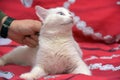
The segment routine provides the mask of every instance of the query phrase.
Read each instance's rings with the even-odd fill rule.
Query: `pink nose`
[[[73,16],[70,16],[71,19],[73,19]]]

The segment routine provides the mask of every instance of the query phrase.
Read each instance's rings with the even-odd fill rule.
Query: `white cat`
[[[49,74],[69,73],[77,74],[81,73],[82,74],[91,75],[91,73],[87,66],[82,59],[82,52],[78,45],[74,39],[72,33],[73,20],[72,16],[70,12],[64,8],[61,7],[49,9],[45,9],[39,6],[36,6],[36,12],[38,16],[43,22],[43,26],[41,27],[39,39],[39,46],[35,48],[31,48],[26,46],[21,46],[17,48],[10,52],[11,53],[6,54],[0,58],[0,65],[4,65],[10,63],[12,63],[24,65],[29,65],[33,67],[31,71],[27,73],[20,75],[20,78],[22,78],[26,80],[32,80],[37,79],[41,77],[45,76]]]

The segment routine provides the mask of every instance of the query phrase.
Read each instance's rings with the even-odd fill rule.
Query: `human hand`
[[[36,20],[33,20],[27,19],[25,20],[14,20],[11,24],[9,28],[8,34],[8,38],[9,38],[16,42],[24,45],[28,45],[30,47],[34,47],[38,45],[38,35],[35,34],[38,33],[40,30],[41,26],[41,22]]]

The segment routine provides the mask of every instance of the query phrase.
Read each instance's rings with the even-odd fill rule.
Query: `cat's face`
[[[58,7],[60,8],[50,9],[49,12],[50,15],[48,15],[49,20],[51,20],[51,24],[53,20],[55,24],[56,23],[60,25],[68,25],[73,24],[73,18],[70,12],[64,8]]]
[[[65,26],[63,25],[68,26],[72,26],[73,24],[73,18],[71,14],[71,12],[66,9],[61,7],[49,9],[48,10],[43,8],[39,6],[37,6],[36,9],[37,14],[43,22],[46,21],[44,22],[48,22],[52,25],[57,25],[55,26],[60,25],[62,25]]]

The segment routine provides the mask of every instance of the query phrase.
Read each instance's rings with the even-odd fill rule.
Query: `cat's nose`
[[[70,16],[71,19],[73,19],[73,16]]]

